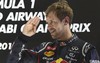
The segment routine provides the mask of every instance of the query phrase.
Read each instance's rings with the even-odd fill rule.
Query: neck
[[[57,39],[62,41],[69,40],[72,36],[72,32],[69,30],[68,30],[65,32],[64,33],[60,38],[61,39]]]

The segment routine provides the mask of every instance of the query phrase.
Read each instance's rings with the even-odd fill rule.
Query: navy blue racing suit
[[[44,42],[40,44],[40,45],[33,49],[29,50],[30,49],[25,49],[25,44],[27,41],[27,37],[23,36],[25,35],[20,35],[14,42],[8,58],[7,63],[100,63],[100,59],[95,47],[87,42],[84,41],[78,38],[79,37],[75,34],[73,34],[73,37],[66,41],[60,41],[56,40],[52,42]]]

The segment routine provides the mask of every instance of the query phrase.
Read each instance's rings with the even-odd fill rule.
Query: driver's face
[[[63,22],[58,19],[56,15],[55,17],[55,14],[52,12],[50,12],[47,17],[46,21],[48,25],[48,29],[53,39],[60,39],[58,38],[62,37],[64,29],[63,31],[63,27],[64,28]]]

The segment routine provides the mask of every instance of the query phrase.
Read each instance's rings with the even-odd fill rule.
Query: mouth
[[[51,36],[55,31],[56,30],[51,30],[50,32]]]

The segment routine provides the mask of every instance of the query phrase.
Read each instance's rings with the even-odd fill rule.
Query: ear
[[[69,23],[70,19],[69,18],[67,15],[63,20],[62,22],[64,23],[64,25],[70,24]]]

